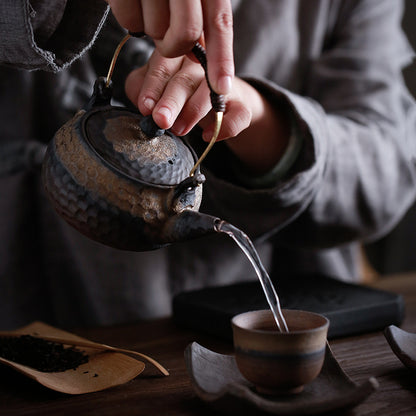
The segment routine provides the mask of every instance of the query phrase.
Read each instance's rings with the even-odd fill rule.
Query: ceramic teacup
[[[258,392],[264,394],[284,394],[301,392],[306,384],[311,382],[319,375],[324,362],[329,321],[326,317],[315,313],[297,310],[282,310],[283,314],[289,328],[289,332],[280,332],[277,327],[271,310],[260,310],[239,314],[232,319],[233,336],[236,362],[241,374],[254,385]]]

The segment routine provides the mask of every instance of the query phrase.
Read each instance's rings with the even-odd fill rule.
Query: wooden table
[[[217,414],[196,396],[191,386],[184,364],[183,352],[189,342],[196,341],[210,349],[223,353],[230,353],[232,346],[224,342],[205,335],[179,329],[168,319],[140,322],[135,325],[105,328],[73,330],[78,334],[87,338],[108,344],[136,350],[152,356],[169,369],[170,377],[159,377],[154,369],[148,365],[143,373],[135,379],[123,385],[100,392],[74,396],[57,393],[43,387],[6,367],[0,367],[0,416],[19,415],[57,415],[62,416],[101,415],[123,416],[146,415],[197,415],[201,416]],[[348,375],[356,382],[360,383],[372,376],[376,377],[380,385],[378,390],[368,397],[366,401],[343,415],[375,415],[379,416],[416,415],[416,374],[404,367],[391,350],[381,332],[333,340],[330,343],[333,351],[339,362]],[[408,274],[380,279],[375,286],[395,292],[404,294],[406,303],[406,316],[402,328],[416,333],[416,274]]]

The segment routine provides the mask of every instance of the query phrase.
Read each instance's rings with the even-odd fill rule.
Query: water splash
[[[281,311],[280,302],[272,282],[259,257],[254,245],[246,234],[231,224],[224,221],[220,221],[215,226],[215,230],[218,232],[225,233],[233,239],[238,245],[250,261],[254,268],[259,279],[267,300],[267,301],[272,312],[278,328],[282,332],[289,332],[288,327]]]

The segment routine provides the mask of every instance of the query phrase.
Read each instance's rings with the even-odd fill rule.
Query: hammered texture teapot
[[[90,103],[58,130],[48,147],[42,167],[42,177],[46,192],[56,211],[72,226],[91,239],[115,248],[136,251],[152,250],[174,242],[186,240],[215,232],[215,225],[219,219],[199,212],[205,178],[200,171],[200,162],[217,138],[222,118],[218,118],[217,129],[204,155],[199,160],[187,140],[159,128],[151,117],[145,117],[136,111],[111,105],[111,84],[108,76],[97,79]],[[211,93],[211,98],[216,114],[222,115],[224,107],[221,97]],[[193,50],[206,72],[203,50],[198,44]]]

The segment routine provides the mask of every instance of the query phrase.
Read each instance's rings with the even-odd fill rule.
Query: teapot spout
[[[167,244],[177,242],[185,241],[197,238],[217,232],[216,225],[220,223],[222,219],[196,211],[187,209],[170,218],[163,229],[163,239]]]

